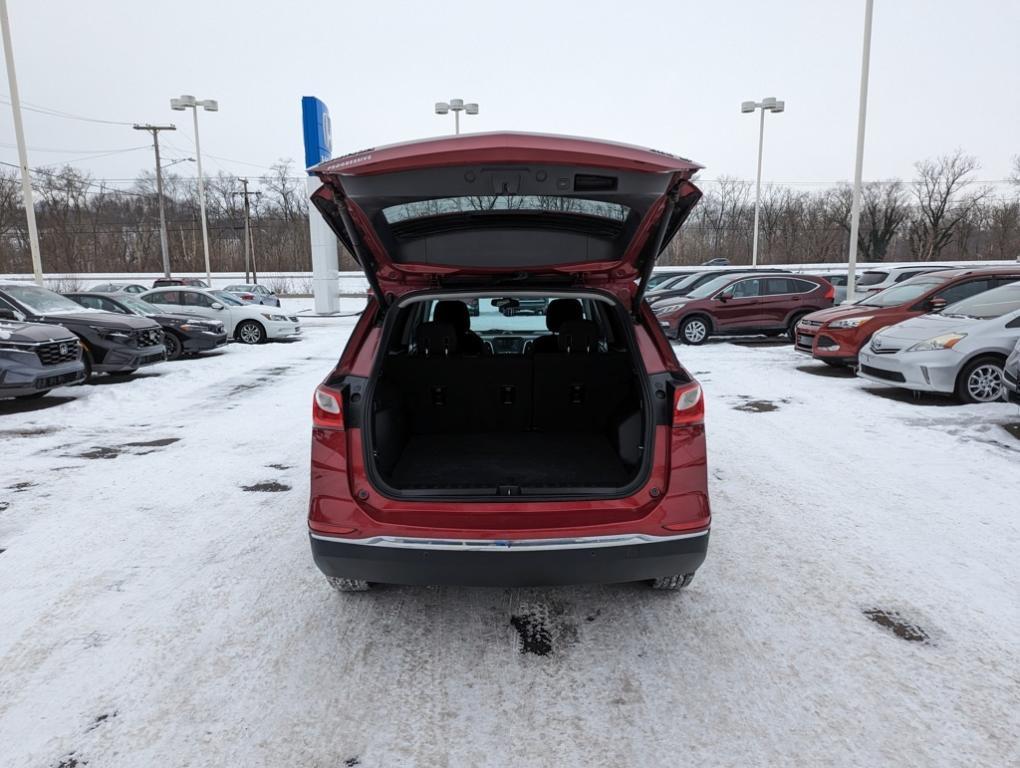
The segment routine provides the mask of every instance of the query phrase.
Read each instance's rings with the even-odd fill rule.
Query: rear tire
[[[969,404],[1001,401],[1004,393],[1003,376],[1004,361],[1000,358],[989,356],[976,358],[965,366],[957,378],[956,395],[959,401]]]
[[[667,591],[677,591],[686,587],[692,582],[695,575],[693,572],[686,574],[678,574],[654,579],[650,582],[652,589]]]
[[[180,358],[183,351],[183,345],[181,340],[177,337],[175,333],[167,331],[164,336],[164,343],[166,350],[166,359],[172,361]]]
[[[369,582],[362,580],[352,579],[337,577],[326,577],[329,584],[338,592],[344,593],[357,592],[369,591]]]
[[[796,327],[800,320],[809,313],[807,312],[802,312],[793,316],[790,320],[785,332],[789,339],[792,341],[796,341]]]
[[[266,335],[265,330],[261,324],[253,320],[245,320],[239,324],[235,330],[235,337],[239,342],[252,345],[266,342]]]
[[[703,316],[693,316],[684,320],[678,328],[678,338],[686,344],[693,345],[698,345],[703,344],[710,334],[710,324]]]

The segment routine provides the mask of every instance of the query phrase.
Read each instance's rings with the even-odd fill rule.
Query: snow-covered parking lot
[[[867,385],[812,362],[786,345],[715,343],[678,352],[706,387],[714,525],[708,559],[690,589],[674,595],[632,585],[545,589],[384,588],[343,597],[330,590],[311,561],[305,528],[311,391],[338,356],[354,319],[308,322],[302,342],[225,351],[152,368],[128,381],[101,380],[33,403],[0,404],[0,578],[0,767],[266,766],[270,767],[818,765],[1006,766],[1020,763],[1020,412],[1007,404],[964,407]]]

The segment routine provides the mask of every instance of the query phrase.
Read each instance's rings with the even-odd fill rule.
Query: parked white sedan
[[[246,344],[258,344],[269,340],[292,339],[299,337],[302,332],[297,317],[285,315],[279,308],[244,303],[226,291],[180,286],[174,286],[149,290],[139,298],[172,312],[196,315],[222,322],[229,337]]]

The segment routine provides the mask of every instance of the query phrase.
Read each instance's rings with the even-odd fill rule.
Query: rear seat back
[[[591,354],[538,354],[533,357],[534,367],[533,384],[535,396],[533,419],[533,428],[542,431],[604,431],[618,415],[623,405],[632,395],[632,374],[629,354],[622,352]]]

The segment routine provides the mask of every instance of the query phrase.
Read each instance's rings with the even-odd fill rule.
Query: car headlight
[[[918,343],[908,348],[906,352],[914,352],[933,351],[951,349],[964,338],[968,334],[945,334]]]
[[[856,328],[869,321],[874,317],[872,316],[863,316],[833,321],[827,325],[832,329],[845,329]]]
[[[284,315],[263,313],[262,314],[263,317],[270,321],[279,322],[287,322],[288,318]]]
[[[88,326],[102,338],[115,342],[123,343],[131,339],[131,334],[124,331],[95,326]]]
[[[671,313],[679,310],[684,304],[675,302],[673,303],[666,303],[656,304],[652,306],[653,313],[657,315]]]

